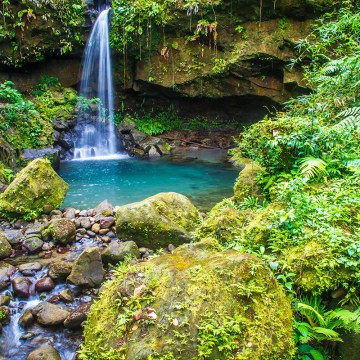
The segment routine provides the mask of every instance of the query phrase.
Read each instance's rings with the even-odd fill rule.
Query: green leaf
[[[323,355],[317,350],[313,349],[310,352],[310,353],[314,360],[324,360],[324,359]]]

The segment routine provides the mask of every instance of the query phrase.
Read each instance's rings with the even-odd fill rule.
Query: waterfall
[[[83,58],[83,68],[79,95],[88,99],[95,98],[100,99],[101,108],[97,110],[97,116],[91,116],[88,111],[83,111],[79,114],[78,123],[75,130],[78,136],[75,142],[74,155],[74,159],[103,158],[116,157],[118,149],[118,142],[115,134],[114,117],[113,91],[111,59],[109,41],[109,17],[111,8],[104,8],[100,13],[93,27],[88,41],[85,50]]]

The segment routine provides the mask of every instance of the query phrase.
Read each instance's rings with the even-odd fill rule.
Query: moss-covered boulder
[[[48,161],[40,158],[34,160],[18,173],[13,181],[8,187],[3,194],[0,195],[0,209],[3,213],[24,216],[28,218],[34,218],[43,211],[44,205],[52,205],[55,209],[60,206],[64,199],[68,189],[68,185],[65,181],[61,179],[53,169]]]
[[[241,202],[246,198],[250,196],[259,196],[261,192],[260,188],[256,182],[256,178],[257,174],[261,171],[261,167],[254,162],[248,159],[244,159],[242,161],[245,165],[238,177],[234,186],[234,199],[239,202]]]
[[[7,239],[6,235],[1,231],[0,232],[0,260],[4,259],[10,256],[12,252],[12,248],[10,244]]]
[[[50,235],[55,242],[60,243],[65,245],[69,243],[75,239],[76,235],[76,228],[73,222],[69,219],[65,218],[59,219],[53,219],[49,225],[47,229],[44,230],[43,235]]]
[[[241,234],[243,228],[248,222],[251,217],[251,211],[247,210],[238,210],[234,208],[220,208],[212,210],[202,224],[197,229],[195,233],[196,240],[207,237],[213,237],[221,243],[228,243]]]
[[[118,268],[114,279],[104,285],[99,299],[91,308],[85,328],[85,343],[82,350],[92,359],[102,359],[108,357],[136,360],[145,359],[244,359],[292,359],[294,354],[291,305],[266,265],[255,256],[234,251],[216,252],[217,242],[209,238],[199,243],[182,245],[172,253],[155,258],[147,262],[124,266]]]
[[[109,244],[104,250],[101,255],[103,262],[108,263],[115,264],[121,261],[125,260],[125,258],[140,258],[140,253],[138,247],[135,242],[132,241],[120,242],[116,240],[112,240]]]
[[[191,241],[193,237],[192,233],[201,220],[199,212],[189,199],[183,195],[172,192],[167,193],[160,193],[142,201],[122,206],[116,211],[116,233],[120,239],[135,241],[139,247],[145,247],[153,249],[164,247],[171,243],[176,246]]]

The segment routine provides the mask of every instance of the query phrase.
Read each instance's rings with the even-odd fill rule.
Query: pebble
[[[36,336],[36,334],[31,332],[28,332],[26,333],[20,337],[20,340],[27,340],[32,338]]]

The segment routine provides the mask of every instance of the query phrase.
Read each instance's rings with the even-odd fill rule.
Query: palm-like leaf
[[[300,165],[300,172],[306,179],[310,179],[316,177],[320,177],[318,178],[325,176],[327,173],[326,169],[327,165],[327,163],[323,160],[319,158],[315,158],[310,156],[305,158],[301,160]]]

